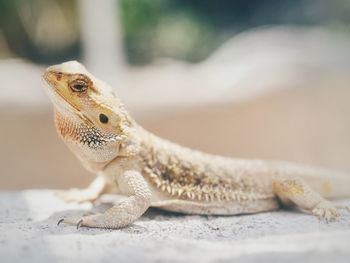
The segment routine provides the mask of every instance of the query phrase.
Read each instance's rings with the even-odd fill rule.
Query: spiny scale
[[[179,199],[185,199],[203,201],[209,202],[212,201],[229,201],[252,200],[256,200],[267,199],[272,197],[272,195],[249,192],[243,192],[239,190],[235,190],[228,187],[226,188],[214,187],[206,185],[204,186],[200,186],[190,185],[182,186],[179,184],[175,184],[165,180],[160,179],[160,176],[153,173],[151,169],[145,167],[144,174],[151,179],[155,186],[163,192],[165,192],[171,196],[175,197]]]
[[[181,158],[184,156],[195,156],[199,153],[195,151],[191,152],[186,148],[182,148],[176,145],[167,143],[165,148],[164,141],[160,140],[155,137],[150,136],[144,145],[142,145],[140,153],[142,166],[142,173],[156,188],[170,196],[178,199],[209,202],[214,201],[225,201],[256,200],[267,199],[273,197],[272,193],[259,192],[255,186],[253,181],[248,176],[241,180],[237,180],[237,176],[227,176],[228,171],[223,167],[211,167],[212,162],[209,161],[206,165],[201,165],[194,161],[190,162]],[[172,155],[168,154],[172,151]]]

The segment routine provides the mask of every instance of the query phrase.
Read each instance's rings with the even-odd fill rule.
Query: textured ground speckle
[[[91,209],[91,205],[87,204],[80,205],[64,203],[55,197],[52,191],[24,191],[20,192],[0,192],[0,259],[1,263],[14,262],[152,262],[232,262],[235,258],[241,262],[312,262],[350,262],[350,214],[344,213],[339,221],[327,224],[320,222],[313,217],[296,211],[282,211],[250,215],[225,217],[209,216],[187,216],[163,212],[152,208],[138,221],[131,226],[120,230],[108,230],[79,228],[64,225],[56,226],[57,221],[66,215],[85,213]],[[105,209],[107,205],[100,205],[93,210]],[[338,202],[350,205],[350,199]]]

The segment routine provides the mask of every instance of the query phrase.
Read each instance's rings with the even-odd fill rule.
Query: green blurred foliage
[[[210,0],[121,0],[121,8],[123,28],[125,33],[125,45],[129,60],[133,63],[147,63],[158,57],[168,57],[195,62],[204,59],[226,40],[240,32],[256,27],[270,25],[323,26],[337,31],[341,34],[350,35],[350,0],[344,0],[263,0],[218,0],[214,1]]]
[[[75,1],[65,0],[55,1],[57,0],[0,0],[0,28],[1,32],[5,38],[9,49],[15,55],[40,63],[53,63],[57,61],[67,60],[79,56],[78,26],[76,13],[77,13]]]
[[[314,25],[326,27],[345,35],[349,35],[350,29],[350,0],[263,0],[215,0],[118,0],[124,39],[124,47],[130,63],[135,64],[147,64],[161,57],[167,57],[195,62],[203,60],[226,40],[241,32],[255,27],[269,25]],[[64,60],[80,58],[81,46],[79,35],[79,13],[77,9],[77,1],[71,0],[0,0],[0,56],[3,56],[1,39],[5,39],[9,50],[16,56],[20,56],[39,63],[52,63]]]
[[[190,9],[185,7],[177,1],[165,0],[122,0],[121,3],[122,25],[123,25],[127,54],[131,63],[149,63],[153,58],[160,57],[170,57],[192,61],[197,61],[201,59],[211,52],[223,40],[215,32],[213,27],[205,19],[201,19]]]

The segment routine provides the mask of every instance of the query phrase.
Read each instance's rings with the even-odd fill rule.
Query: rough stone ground
[[[350,262],[350,214],[345,213],[337,222],[329,223],[320,222],[313,217],[293,210],[289,211],[280,211],[250,215],[224,217],[214,216],[191,216],[168,213],[155,209],[151,209],[138,221],[129,227],[118,230],[89,229],[63,225],[56,226],[57,221],[61,218],[70,214],[81,214],[92,209],[90,204],[66,204],[55,197],[53,191],[32,190],[17,192],[0,192],[0,259],[1,263],[14,262],[149,262],[232,262],[237,259],[241,262],[308,262]],[[94,210],[105,209],[109,205],[105,203],[92,208]],[[350,199],[338,202],[350,206]]]

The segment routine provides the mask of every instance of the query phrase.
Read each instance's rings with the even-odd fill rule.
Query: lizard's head
[[[131,123],[127,113],[120,102],[115,96],[109,86],[96,78],[86,70],[84,66],[75,61],[71,61],[61,64],[52,66],[46,69],[43,78],[47,84],[46,88],[55,108],[55,120],[58,132],[73,152],[88,166],[102,166],[120,154],[123,146],[127,140],[127,136]]]

